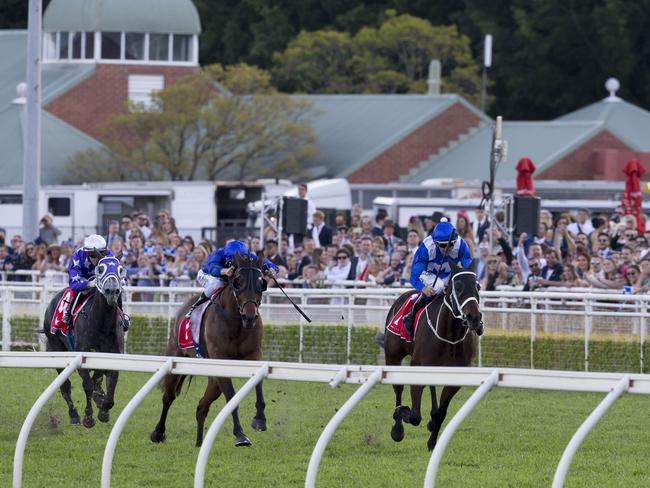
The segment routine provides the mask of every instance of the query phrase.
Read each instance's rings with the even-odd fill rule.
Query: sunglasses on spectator
[[[337,256],[337,260],[343,260],[348,259],[348,256],[344,255],[339,255],[341,256]]]
[[[530,267],[538,267],[539,265],[539,263],[529,263]]]
[[[629,271],[624,274],[627,276],[633,276],[638,274],[638,272],[636,271]]]
[[[609,243],[609,239],[603,238],[604,239],[599,239],[599,242],[602,243]]]
[[[600,261],[596,260],[592,260],[591,263],[591,265],[600,265],[601,263]]]

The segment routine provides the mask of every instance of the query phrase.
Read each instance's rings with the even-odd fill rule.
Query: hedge
[[[533,344],[532,365],[530,335],[521,332],[489,331],[481,339],[482,366],[568,370],[584,371],[584,337],[578,334],[539,334]],[[589,345],[589,371],[639,372],[640,352],[638,336],[600,334],[592,336]],[[303,341],[302,362],[342,364],[347,363],[347,327],[343,325],[310,325],[303,326]],[[132,325],[128,335],[127,349],[129,353],[164,355],[167,342],[169,321],[164,317],[131,316]],[[299,341],[300,329],[298,325],[265,325],[262,354],[266,360],[296,362],[300,360]],[[378,328],[366,326],[354,326],[351,335],[350,362],[356,364],[376,364],[381,362],[382,355],[374,340]],[[42,327],[35,316],[16,316],[11,318],[12,342],[16,344],[14,350],[38,348],[38,329]],[[650,358],[650,339],[643,344],[644,358]],[[650,372],[650,359],[644,363],[644,373]],[[474,357],[474,365],[478,365],[478,357]]]

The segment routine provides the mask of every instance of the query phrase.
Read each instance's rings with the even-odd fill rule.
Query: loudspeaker
[[[300,234],[305,235],[307,232],[307,223],[308,201],[304,199],[291,197],[283,197],[283,209],[282,213],[283,225],[283,231],[287,234]]]
[[[538,197],[522,197],[514,196],[514,229],[515,235],[519,235],[525,232],[530,236],[531,236],[537,233],[539,225],[540,215],[541,199]]]

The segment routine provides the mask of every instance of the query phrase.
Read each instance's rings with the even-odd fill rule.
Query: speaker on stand
[[[308,202],[307,200],[301,198],[289,197],[283,197],[282,213],[283,231],[287,234],[294,234],[307,235],[307,224]]]
[[[524,232],[531,236],[536,234],[539,228],[541,201],[540,197],[520,196],[514,196],[514,234],[518,236]]]

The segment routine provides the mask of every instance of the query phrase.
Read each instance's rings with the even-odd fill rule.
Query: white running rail
[[[650,375],[633,374],[507,369],[391,366],[364,366],[244,361],[232,361],[91,353],[0,352],[0,367],[31,368],[66,368],[41,395],[28,414],[18,439],[14,461],[14,488],[20,488],[22,480],[22,457],[27,437],[34,420],[45,402],[65,379],[77,368],[155,373],[138,395],[144,396],[144,391],[151,383],[155,383],[170,362],[169,374],[183,375],[249,378],[249,382],[226,405],[217,417],[224,419],[249,391],[265,376],[269,379],[319,382],[333,384],[344,383],[362,385],[332,418],[323,432],[313,453],[306,479],[306,486],[314,486],[321,454],[330,438],[350,410],[355,407],[375,384],[396,385],[450,385],[480,387],[448,424],[453,430],[448,434],[444,430],[441,439],[448,439],[464,418],[493,385],[498,387],[608,393],[605,399],[581,426],[567,448],[561,462],[564,472],[556,476],[555,488],[561,487],[572,456],[591,429],[616,399],[623,393],[650,395]],[[133,399],[119,417],[120,429],[141,400]],[[211,427],[210,442],[220,426],[215,420]],[[431,454],[442,458],[445,444]],[[110,448],[114,449],[119,433],[113,435]],[[435,483],[434,472],[425,481]],[[104,461],[112,461],[112,454],[105,454]],[[101,467],[103,472],[111,470],[109,465]],[[199,488],[203,486],[202,478],[194,487]],[[102,487],[109,488],[110,477]],[[209,452],[209,442],[203,445]]]

